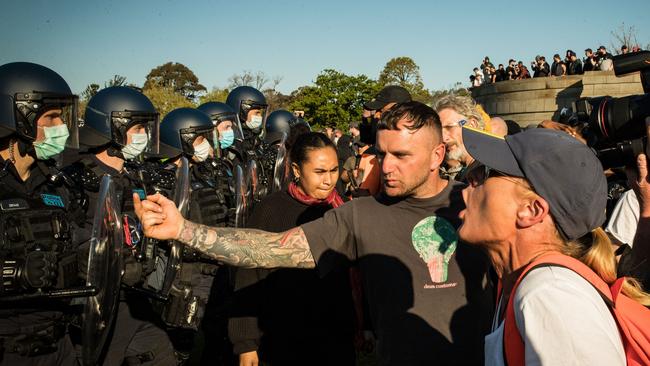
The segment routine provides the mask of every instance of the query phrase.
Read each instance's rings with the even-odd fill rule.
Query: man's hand
[[[636,170],[630,169],[627,170],[628,180],[630,186],[634,191],[640,204],[640,217],[646,218],[650,218],[650,177],[648,174],[649,169],[647,155],[645,154],[640,154],[637,158],[637,166]]]
[[[258,366],[259,364],[259,359],[256,351],[249,351],[251,352],[246,352],[239,355],[239,366]]]
[[[157,192],[155,195],[148,196],[146,200],[142,201],[136,193],[133,196],[135,212],[142,225],[144,233],[148,237],[160,240],[169,240],[178,239],[185,220],[173,202]]]

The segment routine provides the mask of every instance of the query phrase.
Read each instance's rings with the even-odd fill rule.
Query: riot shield
[[[249,203],[248,198],[247,179],[242,166],[236,164],[233,174],[235,193],[235,227],[240,228],[245,227],[245,223],[248,213]]]
[[[121,278],[124,266],[122,254],[122,247],[124,240],[124,233],[122,225],[120,207],[116,192],[116,188],[111,176],[107,174],[102,177],[90,241],[90,246],[87,271],[88,275],[86,285],[98,288],[97,294],[88,298],[84,307],[82,331],[82,360],[84,365],[96,365],[98,361],[111,329],[118,304]]]
[[[270,185],[270,193],[281,191],[287,187],[288,183],[288,160],[286,147],[285,143],[288,135],[284,132],[282,138],[277,147],[277,155],[273,167],[273,180]]]
[[[248,162],[246,175],[247,183],[248,202],[251,203],[249,209],[251,209],[255,202],[260,199],[260,178],[259,173],[260,173],[257,162],[256,160],[249,160]]]
[[[184,156],[180,158],[180,164],[176,171],[176,181],[173,199],[177,207],[183,216],[186,216],[188,212],[190,195],[190,182],[189,161]],[[183,245],[179,242],[173,241],[170,246],[170,250],[167,257],[166,265],[164,274],[164,278],[160,294],[167,297],[178,272],[181,268],[182,262]]]

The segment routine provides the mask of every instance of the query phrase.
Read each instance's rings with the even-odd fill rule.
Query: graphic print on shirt
[[[433,283],[442,283],[447,281],[448,277],[448,265],[457,247],[458,241],[457,233],[452,224],[443,218],[435,216],[430,216],[423,219],[415,225],[412,231],[412,244],[422,259],[427,265],[430,276]]]

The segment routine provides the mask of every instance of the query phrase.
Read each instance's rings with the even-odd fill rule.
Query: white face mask
[[[211,146],[207,140],[204,140],[203,142],[196,146],[194,146],[194,157],[196,161],[201,162],[205,161],[209,156]]]
[[[262,124],[263,118],[262,120],[262,116],[258,116],[258,115],[252,117],[250,121],[246,121],[246,126],[250,129],[254,130],[259,128]]]
[[[131,143],[122,148],[122,153],[125,159],[129,160],[133,159],[141,154],[146,149],[148,142],[148,133],[137,133],[131,135]]]

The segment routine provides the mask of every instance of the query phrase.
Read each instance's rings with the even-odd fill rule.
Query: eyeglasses
[[[449,130],[453,128],[459,127],[463,127],[466,123],[467,125],[467,120],[463,119],[460,120],[454,123],[446,125],[443,125],[442,128],[445,129]]]

